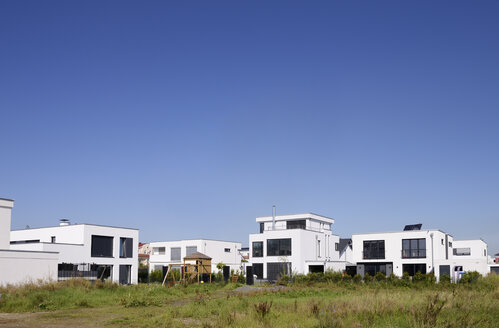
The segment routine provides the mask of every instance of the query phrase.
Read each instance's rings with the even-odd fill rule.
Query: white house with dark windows
[[[250,251],[250,260],[253,272],[259,279],[276,280],[283,273],[289,274],[296,273],[323,272],[328,269],[340,271],[345,269],[345,262],[339,260],[339,237],[331,232],[331,228],[334,223],[334,219],[312,213],[261,217],[255,218],[259,226],[259,233],[249,235]]]
[[[352,235],[353,260],[357,268],[357,273],[363,276],[367,273],[372,276],[379,272],[389,275],[393,273],[398,276],[402,276],[405,271],[412,277],[416,272],[427,273],[434,272],[436,277],[446,274],[455,279],[465,271],[478,271],[482,274],[488,274],[487,261],[487,245],[482,241],[455,241],[451,235],[437,229],[421,230],[421,224],[405,226],[404,231],[356,234]]]
[[[155,242],[151,242],[149,246],[151,253],[149,259],[149,270],[164,270],[170,265],[175,269],[180,270],[180,267],[183,262],[183,258],[196,252],[199,252],[212,258],[212,272],[216,272],[218,263],[222,263],[234,270],[243,270],[242,265],[242,256],[239,250],[241,249],[241,243],[237,242],[202,239],[192,239],[190,240],[169,241]]]
[[[57,279],[62,280],[77,277],[81,277],[92,280],[109,280],[123,284],[136,284],[138,275],[138,243],[139,233],[138,229],[107,226],[91,224],[70,224],[69,220],[61,219],[59,226],[18,230],[11,231],[10,238],[10,246],[13,250],[54,252],[58,253],[58,266]]]
[[[10,199],[0,198],[0,286],[11,284],[21,284],[34,281],[43,280],[57,280],[57,274],[58,253],[50,251],[26,250],[15,250],[10,247],[10,238],[11,216],[12,210],[14,206],[14,201]]]

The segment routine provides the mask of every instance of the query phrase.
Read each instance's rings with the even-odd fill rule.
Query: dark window
[[[426,264],[422,263],[424,264],[403,264],[403,272],[407,272],[410,276],[415,276],[413,275],[417,272],[423,273],[421,274],[426,274]]]
[[[364,241],[363,244],[363,259],[384,259],[385,257],[385,244],[384,240],[376,240],[372,241]]]
[[[253,242],[252,245],[252,257],[263,257],[263,242],[259,241],[257,242]]]
[[[51,243],[56,243],[56,236],[51,236]]]
[[[263,233],[264,229],[264,223],[260,223],[260,233]]]
[[[426,240],[427,239],[424,238],[420,239],[403,239],[402,242],[402,258],[426,258]]]
[[[289,238],[285,239],[268,239],[267,242],[267,256],[287,256],[291,255],[291,240],[292,239]]]
[[[287,229],[306,229],[306,220],[296,220],[292,221],[286,221],[287,227]]]
[[[267,263],[267,279],[270,281],[276,281],[282,274],[286,274],[289,275],[291,270],[290,271],[291,263],[289,262],[279,262],[275,263]]]
[[[469,248],[454,248],[453,251],[453,255],[458,256],[464,256],[471,255],[471,249]]]
[[[339,243],[335,243],[335,251],[338,251],[339,249]]]
[[[120,238],[120,257],[123,258],[129,258],[133,257],[133,239],[131,238]]]
[[[387,265],[385,264],[381,264],[375,263],[373,264],[365,264],[365,275],[367,272],[370,276],[374,276],[379,272],[380,272],[386,275],[387,273]]]
[[[130,284],[131,282],[131,265],[120,265],[119,268],[119,283],[122,284]]]
[[[180,261],[181,259],[181,248],[179,247],[174,247],[172,248],[171,249],[171,261]]]
[[[231,249],[229,248],[224,248],[224,252],[229,253],[231,252]]]
[[[444,245],[444,239],[442,237],[441,241],[441,245]]]
[[[452,242],[449,242],[449,247],[452,247]]]
[[[187,246],[186,249],[186,256],[188,256],[196,252],[197,252],[197,246]]]
[[[113,237],[104,236],[92,235],[91,252],[91,256],[94,257],[113,257]]]
[[[257,279],[263,279],[263,264],[261,263],[253,263],[252,266],[253,270],[253,274],[257,276]]]

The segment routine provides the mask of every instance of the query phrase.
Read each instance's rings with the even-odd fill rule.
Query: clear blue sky
[[[59,218],[70,218],[74,222],[139,227],[141,242],[200,237],[248,242],[248,234],[257,231],[256,216],[269,215],[274,203],[279,213],[313,212],[335,218],[334,232],[345,238],[356,232],[400,231],[405,224],[422,222],[424,227],[442,229],[458,239],[484,238],[491,254],[499,250],[499,7],[498,1],[280,1],[0,1],[0,197],[16,199],[12,225],[14,229],[57,224]]]

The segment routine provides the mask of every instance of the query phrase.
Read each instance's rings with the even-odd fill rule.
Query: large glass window
[[[172,247],[171,250],[171,261],[180,261],[181,259],[181,248],[179,247]]]
[[[263,279],[263,264],[261,263],[254,263],[252,264],[253,270],[253,274],[257,276],[257,279]]]
[[[276,263],[267,263],[267,279],[270,281],[276,281],[280,276],[284,274],[289,275],[291,272],[291,263],[289,262],[278,262]]]
[[[263,242],[259,241],[252,243],[252,257],[263,257]]]
[[[197,252],[197,246],[187,246],[186,249],[186,256],[190,255],[196,252]]]
[[[407,272],[410,276],[414,276],[415,273],[419,272],[423,274],[426,274],[426,264],[422,263],[423,264],[403,264],[403,272]]]
[[[133,257],[133,239],[131,238],[120,238],[120,257],[123,258],[129,258]]]
[[[364,241],[363,244],[363,259],[384,259],[385,257],[385,244],[384,240],[374,240],[370,241]]]
[[[91,240],[91,256],[94,257],[113,257],[113,237],[94,235],[92,235]]]
[[[291,238],[286,238],[288,239],[268,239],[267,242],[267,256],[287,256],[291,255]]]
[[[286,221],[287,229],[306,229],[306,220],[294,220],[292,221]]]
[[[453,251],[453,255],[458,256],[466,256],[471,255],[471,249],[469,248],[454,248]]]
[[[402,242],[402,258],[426,258],[426,240],[427,239],[424,238],[420,239],[403,239]]]

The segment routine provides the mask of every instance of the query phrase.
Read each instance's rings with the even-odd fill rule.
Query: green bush
[[[326,282],[331,282],[336,283],[342,280],[342,273],[328,270],[324,273],[323,278]]]
[[[481,274],[476,271],[472,271],[464,274],[459,281],[459,283],[473,283],[477,281],[481,276]]]
[[[385,281],[386,280],[386,276],[385,274],[381,272],[377,272],[375,276],[375,280],[381,282],[381,281]]]
[[[441,275],[439,281],[440,284],[449,284],[451,281],[451,277],[449,275],[445,274],[443,275]]]
[[[152,282],[162,282],[163,278],[163,274],[162,270],[158,269],[151,272],[149,276],[149,281]]]
[[[353,282],[358,283],[362,281],[362,276],[359,274],[355,274],[353,277]]]
[[[425,282],[426,280],[426,278],[424,274],[423,274],[419,271],[417,271],[414,275],[412,279],[412,281],[417,283],[418,282]]]

